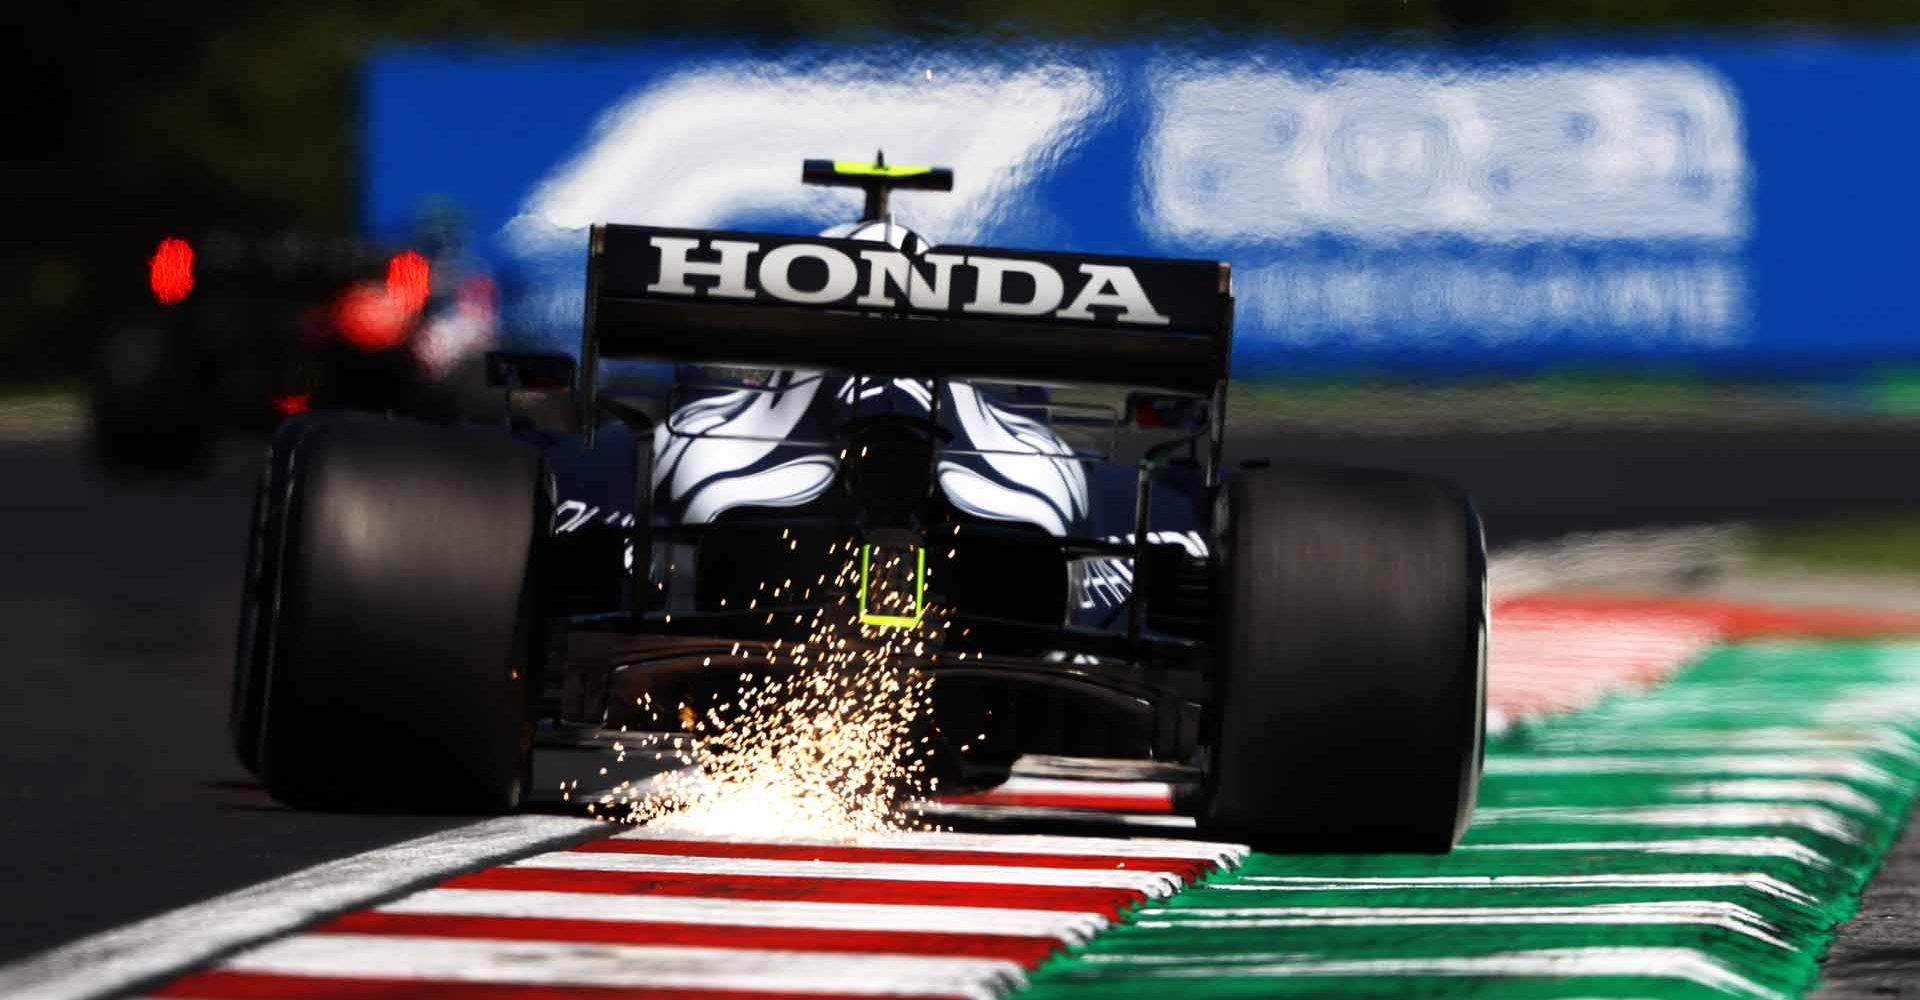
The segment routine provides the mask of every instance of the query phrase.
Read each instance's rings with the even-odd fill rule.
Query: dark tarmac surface
[[[1863,896],[1861,908],[1841,932],[1829,950],[1822,968],[1822,985],[1810,995],[1816,1000],[1883,1000],[1920,998],[1920,825],[1910,815],[1906,830],[1882,861],[1882,866]]]
[[[465,822],[462,817],[299,815],[273,805],[232,758],[224,733],[239,577],[258,445],[235,444],[223,450],[213,476],[194,482],[116,483],[91,470],[75,443],[0,444],[0,630],[8,649],[0,673],[0,880],[10,904],[0,909],[0,962],[319,863]],[[1478,493],[1494,545],[1554,537],[1567,531],[1915,509],[1920,493],[1920,464],[1911,460],[1917,435],[1893,433],[1555,432],[1367,439],[1314,435],[1237,443],[1233,451],[1444,471]]]
[[[234,759],[224,733],[241,566],[257,451],[238,446],[223,453],[218,472],[205,482],[114,485],[89,469],[70,444],[0,445],[0,476],[8,487],[0,497],[0,632],[6,636],[5,666],[0,673],[0,817],[0,879],[9,902],[0,909],[0,962],[291,871],[462,822],[456,817],[294,815],[273,804]]]
[[[1373,437],[1308,432],[1281,436],[1262,435],[1228,447],[1230,460],[1255,455],[1406,469],[1450,478],[1466,487],[1479,501],[1491,547],[1546,540],[1572,532],[1702,524],[1734,520],[1784,521],[1920,511],[1920,430],[1879,427],[1834,431],[1764,428],[1748,430],[1639,429],[1603,430],[1558,429],[1512,433],[1458,433]]]

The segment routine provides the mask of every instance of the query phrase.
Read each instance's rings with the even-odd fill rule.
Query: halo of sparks
[[[620,784],[586,804],[589,812],[599,818],[682,832],[712,834],[778,831],[782,834],[853,841],[931,825],[916,817],[917,804],[940,789],[934,764],[940,746],[933,717],[933,676],[918,665],[938,661],[947,622],[940,609],[930,607],[915,627],[863,625],[853,596],[859,580],[858,547],[850,539],[828,547],[843,560],[839,573],[796,588],[790,578],[771,588],[771,598],[810,600],[816,591],[824,596],[807,611],[770,611],[765,624],[790,615],[807,629],[805,639],[752,647],[736,642],[729,653],[705,658],[707,669],[739,668],[732,697],[704,707],[655,705],[649,692],[637,704],[655,722],[670,721],[680,732],[648,732],[614,746],[618,762],[635,753],[681,764],[679,769]],[[884,613],[910,615],[916,592],[914,560],[890,552],[870,569],[868,607]]]

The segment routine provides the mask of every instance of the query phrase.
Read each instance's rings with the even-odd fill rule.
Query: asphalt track
[[[1920,788],[1920,642],[1920,615],[1776,608],[1691,598],[1542,593],[1500,601],[1490,662],[1489,713],[1498,720],[1473,828],[1450,856],[1277,856],[1151,833],[1178,833],[1168,785],[1150,780],[1067,780],[1065,761],[1025,761],[1000,789],[934,805],[960,831],[889,835],[849,846],[769,830],[628,828],[551,816],[508,816],[348,859],[101,936],[0,973],[0,989],[28,996],[87,996],[115,986],[169,998],[318,997],[598,1000],[639,992],[733,1000],[884,994],[927,997],[1292,996],[1690,997],[1780,1000],[1798,994]],[[1071,826],[1078,836],[1035,835],[1035,825]]]
[[[1920,511],[1920,463],[1913,460],[1920,430],[1866,426],[1842,430],[1774,426],[1741,430],[1670,428],[1588,430],[1575,427],[1511,432],[1440,433],[1391,436],[1328,433],[1324,431],[1268,432],[1230,441],[1229,458],[1270,457],[1399,468],[1452,478],[1470,489],[1481,506],[1491,547],[1546,540],[1570,533],[1740,520],[1785,521]]]
[[[0,881],[15,904],[0,911],[0,961],[323,862],[462,824],[465,818],[292,815],[271,804],[231,759],[223,737],[230,649],[253,450],[240,444],[223,455],[214,476],[197,483],[116,484],[99,478],[69,444],[0,445],[6,493],[1,502],[0,620],[9,652],[0,679],[0,720],[9,736],[1,746]],[[1909,459],[1911,438],[1903,434],[1559,433],[1359,440],[1323,435],[1238,444],[1234,450],[1448,471],[1480,495],[1495,544],[1552,537],[1567,531],[1738,518],[1783,518],[1904,509],[1920,494],[1920,472]]]
[[[471,816],[293,814],[272,801],[234,758],[225,731],[246,522],[263,443],[242,441],[223,447],[205,478],[104,476],[69,442],[0,445],[0,632],[6,647],[0,680],[0,883],[10,904],[0,907],[0,963],[111,927],[325,862],[471,822]],[[572,764],[547,758],[536,777],[545,789]]]
[[[117,484],[98,477],[69,444],[35,444],[0,448],[0,533],[0,603],[6,647],[0,680],[0,881],[10,902],[0,908],[0,958],[9,958],[306,866],[451,825],[445,818],[289,815],[271,803],[232,757],[224,733],[234,626],[255,451],[239,446],[224,454],[217,474],[202,482]]]

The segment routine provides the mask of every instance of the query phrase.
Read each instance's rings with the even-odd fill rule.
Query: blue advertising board
[[[931,47],[906,42],[760,47],[707,41],[606,48],[406,49],[385,52],[365,69],[364,223],[377,233],[403,234],[427,204],[458,206],[476,253],[500,275],[510,329],[563,346],[578,340],[586,227],[597,221],[813,233],[858,215],[859,193],[800,186],[801,159],[871,157],[955,167],[954,192],[897,194],[897,217],[933,242],[1230,260],[1239,304],[1235,365],[1239,375],[1370,371],[1436,377],[1582,366],[1682,369],[1731,374],[1842,374],[1882,363],[1920,363],[1920,176],[1920,41],[1706,38],[1569,43],[1473,51],[1309,47],[1281,41]]]

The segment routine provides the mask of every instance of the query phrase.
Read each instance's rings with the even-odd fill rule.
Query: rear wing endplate
[[[1233,307],[1228,264],[1214,262],[940,246],[913,258],[885,243],[770,234],[610,225],[593,226],[588,257],[580,384],[586,426],[592,426],[596,371],[600,357],[759,367],[837,369],[864,374],[1109,385],[1214,397],[1228,375]]]

